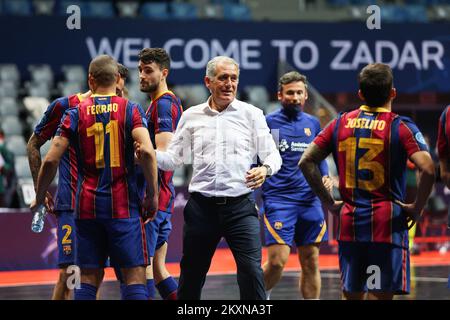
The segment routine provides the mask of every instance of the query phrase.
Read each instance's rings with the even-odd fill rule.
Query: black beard
[[[144,87],[141,86],[140,89],[141,92],[150,93],[155,92],[157,90],[158,86],[155,84],[151,85],[148,85]]]
[[[283,105],[283,110],[286,115],[291,118],[296,117],[302,110],[301,106],[299,105],[293,104],[289,104],[287,105]]]

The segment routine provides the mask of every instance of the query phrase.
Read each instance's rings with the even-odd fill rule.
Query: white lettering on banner
[[[421,71],[421,64],[416,50],[413,43],[410,41],[406,41],[405,45],[400,58],[398,66],[398,69],[402,70],[405,66],[405,64],[410,63],[414,64],[417,69]]]
[[[294,63],[296,67],[302,70],[309,70],[314,69],[317,65],[319,61],[319,51],[316,44],[313,42],[309,40],[303,40],[298,42],[297,42],[293,50],[293,57]],[[301,60],[301,52],[303,48],[309,49],[311,53],[311,57],[309,61],[305,62]]]
[[[138,54],[141,49],[145,47],[150,47],[151,45],[150,39],[144,38],[118,38],[115,42],[113,47],[109,39],[105,37],[101,38],[97,49],[94,41],[92,37],[86,38],[86,42],[89,52],[91,59],[99,55],[106,54],[111,56],[118,61],[123,60],[124,66],[135,68],[138,62]],[[119,58],[123,57],[123,59]]]
[[[332,70],[351,70],[351,66],[350,63],[343,63],[342,61],[343,59],[350,50],[352,47],[352,42],[348,40],[332,40],[331,43],[331,47],[336,48],[336,47],[341,49],[332,61],[330,66]]]
[[[66,14],[72,14],[67,18],[66,23],[66,27],[70,30],[75,30],[73,29],[80,30],[81,28],[81,10],[79,6],[75,5],[69,5],[66,10]]]
[[[212,39],[211,42],[211,57],[220,56],[222,55],[230,57],[236,60],[236,61],[240,61],[239,48],[239,41],[235,39],[231,40],[226,48],[227,49],[224,49],[219,39]]]
[[[174,38],[169,40],[165,43],[164,48],[168,53],[171,57],[173,57],[173,54],[172,56],[171,51],[172,47],[177,46],[181,47],[184,46],[184,40],[179,38]],[[176,61],[172,58],[171,60],[171,68],[174,69],[181,69],[185,67],[185,65],[184,61]]]
[[[434,68],[445,70],[443,61],[445,54],[445,48],[441,41],[433,40],[424,40],[420,42],[406,41],[402,44],[387,40],[368,41],[336,40],[331,40],[330,44],[333,54],[329,67],[332,71],[354,71],[369,63],[380,62],[388,64],[391,68],[402,70],[406,68],[421,70],[427,70]],[[209,40],[198,38],[186,40],[179,38],[172,38],[161,44],[172,58],[171,65],[172,69],[204,69],[210,58],[220,55],[225,55],[233,58],[239,63],[242,70],[262,70],[263,54],[270,54],[262,51],[263,41],[258,39],[232,39],[227,43],[222,42],[217,38]],[[104,37],[96,41],[93,37],[87,37],[85,40],[91,59],[102,54],[106,54],[123,63],[128,67],[135,68],[138,62],[138,52],[145,47],[151,47],[151,40],[147,38],[118,38],[114,40]],[[303,70],[314,70],[320,63],[319,47],[315,42],[305,39],[297,41],[282,39],[272,39],[269,44],[277,53],[269,53],[277,57],[273,60],[292,61],[293,67]],[[321,50],[329,49],[320,47]]]
[[[428,40],[430,41],[423,41],[422,44],[422,48],[423,68],[428,71],[429,65],[429,61],[434,61],[436,65],[440,70],[444,70],[444,66],[442,62],[442,59],[444,55],[444,48],[442,44],[438,41],[432,40]],[[433,53],[429,51],[433,49],[433,50],[438,51]]]
[[[368,14],[372,14],[367,18],[366,22],[366,25],[369,30],[377,29],[381,29],[381,10],[379,6],[375,5],[371,5],[367,7],[366,12]]]
[[[249,48],[252,47],[260,47],[261,45],[261,41],[256,39],[245,39],[247,40],[242,40],[241,45],[241,56],[240,65],[242,65],[242,68],[248,70],[258,70],[262,68],[261,62],[251,61],[250,62],[250,58],[257,58],[261,56],[260,50],[254,49]]]
[[[361,41],[358,46],[353,59],[352,66],[353,69],[358,69],[359,65],[361,64],[366,65],[374,62],[373,58],[370,52],[370,50],[366,42],[365,41]]]
[[[287,59],[287,49],[288,47],[292,47],[294,44],[295,43],[291,40],[273,40],[272,39],[271,44],[273,47],[278,47],[278,60],[281,61],[286,61]]]
[[[205,67],[209,59],[209,47],[205,40],[201,39],[192,39],[186,43],[184,50],[185,61],[187,66],[193,69],[200,69]],[[193,57],[193,51],[197,46],[200,50],[201,54],[200,56],[201,58],[196,62]]]
[[[375,41],[375,61],[366,41],[359,41],[353,55],[350,53],[353,47],[352,41],[348,40],[332,40],[330,44],[332,48],[340,48],[330,65],[331,70],[358,70],[361,64],[364,65],[374,62],[380,62],[389,64],[391,68],[397,68],[402,71],[408,64],[412,64],[416,70],[429,70],[431,60],[439,69],[443,70],[444,66],[442,59],[444,55],[444,48],[441,42],[430,40],[421,42],[421,52],[418,52],[412,41],[406,41],[402,48],[390,41],[383,40]],[[390,61],[386,61],[385,49],[389,49],[391,53],[392,57]],[[351,59],[352,63],[346,62]]]
[[[399,57],[399,52],[397,47],[396,44],[391,41],[383,40],[381,41],[377,41],[375,45],[375,61],[380,62],[387,64],[392,68],[397,65]],[[392,55],[392,57],[390,61],[385,60],[386,55],[383,55],[383,52],[387,51],[382,49],[389,49]]]
[[[150,45],[147,46],[147,42],[149,45],[149,40],[147,39],[135,38],[125,38],[123,44],[123,58],[122,60],[124,65],[128,67],[132,67],[135,68],[138,63],[139,59],[138,60],[138,55],[141,49],[145,47],[150,47]],[[131,47],[134,46],[134,48]]]

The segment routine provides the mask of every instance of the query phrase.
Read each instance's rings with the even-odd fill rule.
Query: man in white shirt
[[[181,300],[200,299],[204,281],[217,245],[223,236],[233,253],[237,266],[237,276],[241,299],[265,299],[265,293],[261,260],[260,225],[254,203],[250,196],[252,190],[260,187],[268,176],[274,174],[280,169],[282,161],[266,122],[262,111],[254,106],[235,99],[239,77],[239,66],[235,60],[219,55],[208,62],[204,82],[212,94],[206,102],[188,109],[182,115],[176,132],[166,152],[157,151],[158,167],[163,170],[173,170],[185,163],[193,163],[193,173],[189,188],[191,196],[184,210],[183,256],[181,262],[181,272],[177,297]],[[258,156],[263,166],[251,168],[257,161]]]

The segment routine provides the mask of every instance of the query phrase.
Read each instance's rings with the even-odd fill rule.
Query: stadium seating
[[[31,2],[27,0],[3,0],[3,13],[7,15],[22,16],[31,16],[33,13]]]
[[[16,99],[9,97],[3,97],[5,98],[0,98],[0,115],[1,117],[12,116],[17,117],[19,114],[19,106],[16,100]]]
[[[58,84],[58,86],[60,93],[59,95],[62,96],[68,96],[73,94],[78,93],[84,92],[84,86],[79,82],[62,82]]]
[[[14,162],[15,170],[17,178],[22,179],[32,178],[31,172],[29,166],[28,157],[26,156],[19,156],[15,157]]]
[[[140,13],[143,17],[156,20],[165,20],[170,18],[169,7],[167,3],[163,2],[156,2],[154,3],[145,3],[141,6]]]
[[[0,97],[8,97],[15,98],[15,100],[18,96],[18,88],[17,84],[11,81],[1,81],[0,84]]]
[[[22,125],[18,117],[16,116],[4,116],[6,117],[2,117],[0,125],[4,132],[6,137],[7,136],[22,135]]]
[[[61,69],[64,75],[65,80],[68,82],[76,82],[85,83],[87,80],[87,73],[85,69],[82,65],[63,65]]]
[[[22,156],[27,156],[27,154],[26,143],[23,136],[20,133],[16,135],[7,136],[6,142],[6,146],[10,152],[11,151],[14,155],[15,157]],[[5,133],[6,135],[6,131],[5,129]]]
[[[269,98],[269,93],[268,93],[266,88],[262,86],[245,86],[244,91],[247,95],[247,99],[249,103],[254,105],[260,108],[263,108],[263,106],[268,104],[270,99]]]
[[[115,16],[115,11],[113,3],[106,1],[94,1],[87,3],[86,8],[87,10],[82,14],[87,14],[85,15],[89,17],[104,18],[111,18]]]
[[[180,3],[174,2],[170,4],[171,13],[172,17],[178,19],[182,20],[193,19],[197,19],[199,16],[198,10],[197,6],[194,5],[189,3]]]
[[[0,67],[0,81],[9,81],[13,82],[18,85],[20,82],[20,74],[17,65],[13,64],[1,64]]]
[[[52,15],[54,11],[55,3],[55,1],[53,0],[33,0],[33,5],[36,15]]]
[[[116,6],[120,17],[128,17],[130,18],[135,17],[138,15],[139,7],[139,2],[137,1],[120,1],[116,3]]]
[[[252,19],[251,14],[249,7],[243,4],[224,3],[223,8],[223,15],[224,19],[228,20],[241,21],[249,21]]]
[[[40,97],[49,99],[51,97],[51,93],[50,88],[48,84],[44,82],[29,82],[26,84],[27,92],[28,96],[35,97]]]
[[[40,65],[29,65],[28,68],[29,71],[31,76],[31,82],[40,83],[44,83],[48,85],[49,87],[53,85],[54,75],[52,70],[50,66],[46,64],[42,64]]]

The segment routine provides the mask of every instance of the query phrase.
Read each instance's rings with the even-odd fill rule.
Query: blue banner
[[[368,63],[377,61],[390,64],[394,68],[395,86],[400,93],[414,93],[422,91],[450,92],[450,23],[410,24],[381,24],[381,29],[368,30],[365,22],[339,23],[279,23],[257,22],[193,21],[152,21],[141,18],[131,19],[99,19],[81,18],[79,29],[69,29],[68,17],[0,17],[0,32],[4,45],[1,53],[0,63],[17,63],[26,76],[26,65],[48,62],[58,74],[62,64],[81,64],[87,66],[91,58],[99,54],[110,54],[130,68],[137,67],[137,54],[142,47],[163,47],[170,52],[172,59],[172,70],[168,81],[173,84],[202,83],[207,62],[211,57],[224,54],[235,58],[241,66],[240,87],[248,85],[264,85],[273,93],[276,89],[278,60],[284,60],[300,71],[306,74],[313,85],[322,93],[353,92],[357,89],[356,77],[359,70]]]

